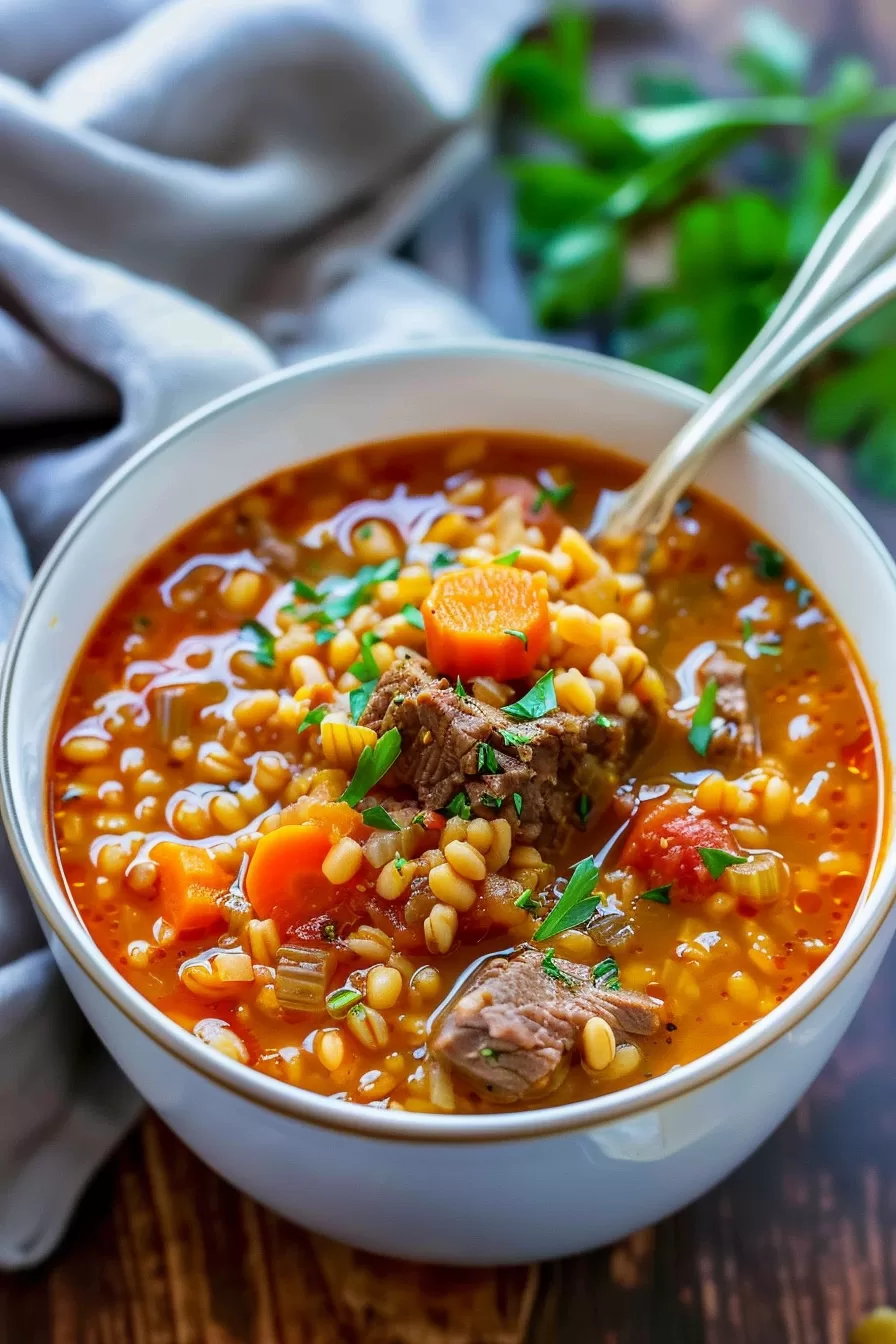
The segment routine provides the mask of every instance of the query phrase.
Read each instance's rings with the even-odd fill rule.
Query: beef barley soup
[[[875,863],[883,771],[869,694],[838,622],[785,556],[722,506],[697,496],[680,506],[641,576],[636,555],[592,546],[588,528],[600,490],[629,483],[631,466],[584,446],[519,434],[466,434],[374,445],[281,474],[209,513],[150,559],[123,589],[87,643],[63,700],[49,770],[49,803],[61,870],[78,911],[104,954],[145,997],[209,1048],[287,1082],[353,1102],[439,1113],[564,1104],[628,1086],[704,1055],[770,1011],[804,981],[836,945]]]

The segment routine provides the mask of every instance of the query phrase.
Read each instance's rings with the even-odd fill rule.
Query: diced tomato
[[[621,862],[643,872],[652,886],[673,885],[672,896],[683,902],[699,902],[708,898],[717,887],[699,852],[700,848],[711,848],[739,854],[743,851],[723,820],[711,817],[681,798],[667,798],[641,805],[622,852]]]

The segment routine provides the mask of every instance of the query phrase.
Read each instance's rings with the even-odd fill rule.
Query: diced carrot
[[[440,672],[451,677],[491,676],[501,680],[522,678],[530,674],[547,646],[550,628],[545,577],[505,565],[488,564],[445,573],[437,579],[422,606],[429,658]]]
[[[333,843],[333,832],[318,821],[307,821],[297,825],[284,825],[260,837],[246,874],[246,895],[260,918],[274,918],[282,930],[293,924],[307,921],[333,907],[339,900],[338,890],[322,875],[321,866]]]
[[[164,840],[152,849],[152,858],[159,866],[159,884],[161,911],[164,918],[179,934],[205,930],[224,920],[216,900],[229,889],[232,879],[205,849]]]
[[[313,822],[323,828],[333,842],[344,836],[355,837],[365,829],[360,814],[346,802],[324,800],[308,795],[282,809],[281,826]]]
[[[718,888],[699,852],[700,848],[718,849],[738,855],[743,851],[724,821],[707,815],[685,800],[678,798],[664,798],[640,807],[622,852],[621,862],[644,873],[652,885],[672,884],[672,895],[683,902],[699,902],[709,897]]]

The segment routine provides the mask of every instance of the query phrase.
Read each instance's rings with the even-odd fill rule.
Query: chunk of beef
[[[403,749],[395,768],[399,778],[413,790],[423,806],[444,809],[458,793],[465,790],[473,813],[489,819],[505,816],[518,831],[520,839],[559,843],[566,829],[578,823],[580,797],[586,795],[588,815],[596,819],[609,801],[618,784],[653,733],[654,718],[642,709],[629,719],[611,715],[601,721],[557,710],[535,721],[521,722],[473,697],[460,698],[446,680],[434,677],[414,660],[398,660],[382,675],[359,721],[381,733],[397,726],[402,735]]]
[[[659,1003],[646,995],[602,988],[589,982],[588,968],[557,958],[552,964],[563,978],[553,978],[543,968],[543,952],[528,948],[509,958],[496,958],[477,974],[438,1026],[429,1046],[439,1059],[465,1078],[479,1093],[494,1101],[512,1103],[537,1099],[559,1083],[586,1022],[597,1015],[611,1026],[618,1044],[653,1033],[659,1028]]]
[[[716,650],[699,669],[698,680],[701,691],[712,678],[718,685],[715,705],[717,715],[724,719],[724,723],[713,732],[708,751],[709,757],[722,757],[744,765],[751,763],[759,754],[758,736],[754,718],[751,711],[746,684],[747,668],[744,663],[733,659],[721,650]]]

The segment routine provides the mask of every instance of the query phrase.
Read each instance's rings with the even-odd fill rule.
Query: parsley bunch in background
[[[837,59],[820,81],[813,50],[805,38],[770,11],[756,10],[745,16],[743,44],[730,53],[730,62],[745,90],[741,96],[708,97],[687,77],[650,73],[633,78],[630,108],[607,107],[591,98],[588,75],[592,40],[591,23],[579,13],[557,12],[544,39],[526,39],[500,57],[493,70],[494,82],[537,135],[544,151],[506,160],[515,189],[517,245],[531,272],[531,296],[536,317],[545,326],[572,326],[599,317],[612,353],[711,390],[761,328],[849,185],[840,170],[838,151],[843,128],[857,118],[896,118],[896,88],[880,89],[872,66],[854,55]],[[847,334],[827,361],[802,376],[797,387],[814,438],[856,438],[861,478],[882,492],[896,495],[896,306],[889,306]],[[640,289],[627,278],[626,254],[648,227],[668,227],[671,257],[667,283]]]

